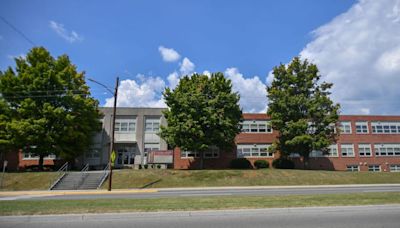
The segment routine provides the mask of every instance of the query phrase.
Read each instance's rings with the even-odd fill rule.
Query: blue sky
[[[20,30],[37,45],[45,46],[55,57],[66,52],[79,70],[84,70],[86,75],[112,87],[117,75],[122,79],[119,106],[164,106],[160,94],[165,86],[174,87],[182,73],[222,71],[234,82],[234,87],[242,96],[241,103],[245,111],[259,112],[264,111],[267,103],[263,89],[268,82],[267,77],[273,66],[288,62],[295,56],[301,54],[321,65],[321,73],[337,85],[332,94],[335,101],[343,103],[343,113],[384,114],[398,114],[400,108],[394,97],[400,94],[382,85],[378,88],[371,87],[356,89],[358,93],[343,95],[342,86],[349,83],[349,76],[354,74],[354,87],[360,87],[359,81],[365,81],[365,66],[372,62],[355,63],[340,70],[343,64],[353,59],[354,52],[369,51],[366,56],[375,55],[374,61],[386,63],[386,59],[380,61],[378,57],[387,56],[394,62],[385,67],[396,70],[383,77],[396,80],[397,65],[400,64],[400,52],[390,53],[396,47],[397,37],[392,28],[398,26],[395,14],[392,25],[384,31],[376,31],[379,36],[372,34],[364,34],[365,38],[359,37],[360,43],[353,43],[361,33],[372,31],[367,22],[385,14],[398,13],[395,8],[399,6],[399,1],[395,0],[372,1],[334,0],[234,1],[53,1],[38,1],[2,0],[0,4],[0,15]],[[33,46],[0,20],[0,71],[13,64],[12,57],[23,55]],[[93,94],[104,105],[111,94],[104,94],[103,88],[89,82]],[[381,47],[377,44],[382,38],[382,32],[393,41],[390,46]],[[166,54],[176,53],[175,57],[166,62],[162,56]],[[385,101],[383,106],[379,97],[387,99],[389,91],[394,100]],[[364,43],[370,44],[371,50],[361,48]],[[368,15],[369,10],[377,11],[377,15]],[[337,63],[332,66],[329,56]],[[368,97],[369,91],[373,91],[373,97]],[[338,59],[344,52],[349,54]],[[375,49],[383,49],[378,54]],[[380,22],[386,25],[387,21]]]

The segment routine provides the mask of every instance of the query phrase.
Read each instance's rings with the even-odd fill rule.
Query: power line
[[[0,19],[5,23],[12,29],[20,35],[28,42],[32,45],[35,46],[37,45],[30,39],[20,30],[17,28],[3,17],[0,14]]]

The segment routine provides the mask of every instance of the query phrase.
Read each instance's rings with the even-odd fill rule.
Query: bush
[[[148,164],[144,164],[146,165],[143,165],[144,169],[148,169],[149,165],[148,167]]]
[[[294,169],[294,162],[288,159],[284,158],[280,158],[278,159],[277,159],[272,162],[272,166],[277,169]]]
[[[269,162],[268,162],[264,160],[257,160],[254,162],[254,166],[258,169],[267,168],[269,168]]]
[[[248,160],[244,158],[236,158],[238,159],[233,159],[230,164],[230,167],[233,169],[251,169],[253,168],[249,160]]]

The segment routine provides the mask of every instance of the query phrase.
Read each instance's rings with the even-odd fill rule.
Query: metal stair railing
[[[57,172],[57,173],[56,177],[52,179],[50,183],[50,187],[49,190],[52,190],[61,180],[67,173],[68,171],[68,162],[67,162],[62,166],[61,166]]]
[[[97,187],[98,190],[104,182],[108,176],[109,174],[109,170],[110,164],[109,164],[104,168],[103,173],[103,175],[100,182],[99,183]]]
[[[78,189],[83,183],[88,174],[89,166],[89,164],[86,164],[82,169],[80,172],[81,172],[81,174],[80,178],[78,182],[74,184],[74,189]]]

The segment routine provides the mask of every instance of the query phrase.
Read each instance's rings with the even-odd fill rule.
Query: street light
[[[109,158],[108,162],[109,170],[109,176],[108,191],[111,191],[112,189],[112,172],[111,155],[114,150],[115,129],[116,109],[117,100],[119,81],[119,77],[116,78],[116,83],[114,92],[109,88],[105,85],[93,79],[89,78],[88,79],[88,80],[97,84],[100,85],[106,89],[112,94],[114,93],[114,104],[113,109],[112,128],[112,132],[111,143],[109,153]]]

